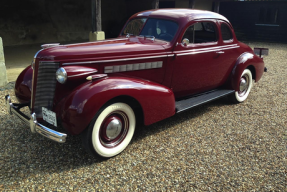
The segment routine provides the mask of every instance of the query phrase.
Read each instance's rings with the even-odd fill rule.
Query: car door
[[[222,65],[221,70],[217,73],[221,73],[219,74],[222,78],[220,84],[223,84],[228,78],[234,66],[235,62],[237,59],[242,53],[238,48],[239,48],[238,42],[236,39],[232,26],[228,23],[224,21],[220,20],[219,19],[218,24],[220,30],[219,35],[220,33],[219,38],[222,45],[221,51],[225,53],[221,55]]]
[[[174,48],[175,59],[173,75],[172,82],[171,86],[175,94],[176,98],[184,97],[195,94],[210,90],[218,87],[222,79],[222,72],[220,71],[223,66],[222,55],[225,51],[222,51],[222,43],[220,43],[219,38],[218,26],[216,20],[201,20],[191,22],[186,28],[184,32],[180,36],[178,40],[178,45]]]

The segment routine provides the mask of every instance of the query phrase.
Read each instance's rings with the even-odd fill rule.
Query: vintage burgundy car
[[[35,56],[32,65],[26,68],[19,76],[15,85],[15,95],[20,103],[12,103],[9,95],[5,96],[8,112],[16,115],[28,125],[33,133],[38,133],[45,137],[61,143],[65,142],[68,135],[81,135],[84,145],[88,152],[105,157],[112,157],[123,151],[131,141],[135,130],[136,124],[141,122],[147,125],[163,120],[185,110],[227,95],[233,102],[238,103],[245,101],[251,89],[253,81],[258,82],[265,69],[261,55],[257,56],[251,48],[237,40],[231,24],[225,17],[216,13],[206,11],[183,9],[160,9],[146,11],[135,14],[126,23],[118,38],[101,41],[67,45],[51,44],[45,44]],[[19,110],[24,107],[29,107],[30,113],[29,117]],[[267,51],[259,48],[260,52]]]

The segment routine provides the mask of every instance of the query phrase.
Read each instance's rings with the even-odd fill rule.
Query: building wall
[[[194,4],[194,9],[196,9],[207,10],[212,11],[213,0],[196,0]],[[176,6],[174,7],[179,8],[188,8],[189,6],[189,0],[176,0],[175,2]]]
[[[194,8],[196,9],[207,10],[212,11],[212,9],[213,1],[211,0],[199,0],[195,1],[195,3]]]
[[[80,42],[88,40],[91,29],[91,1],[67,0],[60,0],[56,1],[48,0],[0,0],[0,36],[2,37],[4,46],[43,43],[61,42],[70,41]],[[102,0],[102,29],[106,34],[106,38],[116,37],[128,18],[135,13],[141,11],[151,9],[153,8],[153,0]],[[195,5],[195,9],[202,9],[211,10],[213,0],[196,0]],[[180,8],[187,8],[189,5],[189,0],[175,0],[175,7]]]
[[[189,0],[178,0],[176,1],[175,2],[175,7],[178,8],[187,8],[189,5]]]
[[[220,5],[220,13],[229,19],[233,26],[235,30],[238,39],[244,41],[258,41],[279,42],[283,42],[287,43],[287,25],[286,21],[287,15],[287,2],[280,1],[274,2],[268,2],[264,1],[258,2],[251,1],[249,2],[222,2]],[[275,22],[275,12],[277,9],[276,20]],[[265,10],[264,13],[260,10]]]
[[[85,22],[90,18],[90,12],[85,11],[89,6],[89,4],[84,2],[79,3],[77,0],[58,1],[38,0],[27,0],[23,1],[19,0],[12,1],[8,0],[1,0],[0,5],[0,35],[3,38],[4,46],[10,45],[29,44],[44,42],[57,42],[58,40],[65,41],[81,39],[87,38],[87,32],[89,29],[89,22]]]
[[[120,31],[124,25],[126,21],[129,16],[127,12],[128,9],[126,5],[126,0],[102,0],[102,26],[104,33],[105,31],[106,38],[116,37],[118,36]],[[89,19],[88,22],[91,23],[91,19]]]
[[[15,1],[7,0],[0,0],[0,36],[2,37],[4,46],[28,44],[41,43],[61,42],[68,41],[84,41],[88,40],[91,27],[91,1],[65,0],[54,1],[46,0],[13,0]],[[118,31],[121,29],[123,20],[127,17],[126,4],[125,0],[102,0],[102,25],[107,37],[118,35]]]

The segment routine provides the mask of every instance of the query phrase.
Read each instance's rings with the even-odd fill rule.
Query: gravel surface
[[[286,159],[287,149],[287,45],[251,43],[250,47],[261,46],[270,47],[270,55],[264,59],[268,70],[259,82],[255,84],[247,101],[237,105],[230,104],[225,98],[190,110],[150,126],[138,127],[132,142],[124,152],[117,156],[109,159],[93,158],[84,151],[79,137],[70,137],[66,144],[59,144],[32,133],[14,116],[7,115],[3,99],[6,94],[13,94],[14,83],[10,83],[5,87],[0,87],[0,146],[0,191],[37,191],[41,190],[50,191],[178,191],[286,191],[287,180],[286,182],[287,164]]]

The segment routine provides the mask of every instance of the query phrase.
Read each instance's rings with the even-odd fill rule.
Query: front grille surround
[[[36,114],[37,118],[42,118],[42,107],[44,107],[50,110],[52,110],[56,86],[57,82],[56,77],[56,72],[59,67],[59,63],[50,61],[40,61],[39,64],[37,76],[37,80],[33,82],[36,82],[36,86],[33,87],[37,90],[34,90],[35,94],[34,105],[34,111]]]

